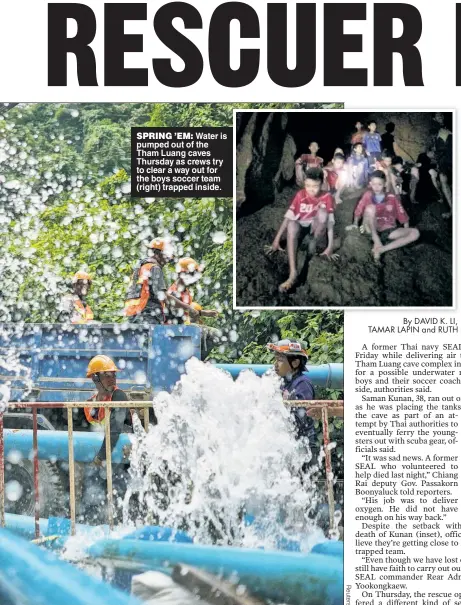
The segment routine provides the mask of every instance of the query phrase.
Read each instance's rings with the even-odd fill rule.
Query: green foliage
[[[132,126],[233,126],[233,108],[254,109],[334,107],[340,104],[250,103],[62,104],[47,104],[20,104],[0,116],[0,137],[16,150],[2,166],[2,176],[5,181],[16,179],[21,185],[20,191],[0,200],[7,209],[7,215],[0,215],[0,245],[7,263],[0,267],[3,299],[0,303],[0,318],[5,307],[12,308],[12,317],[30,322],[52,322],[57,320],[59,299],[70,289],[71,275],[82,268],[93,274],[94,279],[89,301],[98,320],[105,322],[122,321],[121,312],[133,266],[147,252],[143,244],[153,237],[168,234],[175,238],[177,257],[190,255],[206,265],[204,278],[196,287],[195,296],[205,308],[218,308],[221,317],[205,322],[223,331],[223,340],[208,356],[215,361],[271,364],[273,357],[266,347],[268,342],[287,337],[305,340],[312,364],[343,362],[343,314],[337,311],[287,312],[280,311],[240,312],[232,310],[232,238],[233,208],[231,199],[147,199],[130,197],[130,130]],[[331,439],[342,439],[342,419],[330,419]],[[332,390],[317,390],[319,398],[340,398],[342,393]],[[175,278],[174,267],[169,267],[167,277],[171,283]],[[213,236],[218,232],[222,235],[216,242]],[[322,427],[317,422],[320,441]]]
[[[205,277],[196,288],[195,296],[205,308],[218,308],[222,315],[216,320],[207,320],[208,324],[224,331],[224,340],[209,356],[215,360],[269,363],[271,358],[264,345],[277,337],[298,337],[308,342],[312,364],[342,360],[342,314],[335,312],[286,313],[282,312],[241,313],[232,310],[232,200],[211,198],[189,199],[131,198],[129,193],[130,165],[130,126],[214,126],[233,125],[233,109],[325,107],[325,104],[239,103],[73,104],[19,104],[7,113],[9,126],[0,133],[12,144],[27,150],[27,160],[18,158],[2,167],[6,179],[17,179],[30,188],[30,195],[22,195],[26,214],[32,194],[41,194],[47,187],[47,198],[39,213],[32,212],[30,217],[14,218],[3,232],[0,224],[0,243],[14,261],[21,264],[25,247],[29,250],[27,270],[20,277],[12,277],[18,301],[24,309],[24,320],[36,322],[55,321],[57,316],[57,298],[68,290],[71,277],[76,270],[85,269],[94,274],[94,280],[89,302],[100,321],[121,321],[121,311],[133,266],[145,253],[144,243],[156,235],[168,234],[174,237],[178,256],[191,255],[206,265]],[[212,235],[217,232],[223,232],[228,238],[215,244]],[[35,158],[34,170],[27,170],[29,158]],[[174,267],[169,267],[168,279],[174,281]],[[227,338],[228,332],[238,336]]]
[[[343,363],[343,313],[338,311],[319,311],[293,312],[265,311],[260,313],[254,312],[245,312],[239,323],[239,339],[249,339],[237,361],[239,363],[252,363],[267,364],[273,362],[273,355],[266,347],[266,343],[285,338],[294,338],[303,341],[306,345],[310,363],[317,365],[325,363]],[[322,389],[317,395],[322,398],[337,399],[343,395],[340,391]]]

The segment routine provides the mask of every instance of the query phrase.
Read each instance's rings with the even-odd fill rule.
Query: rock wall
[[[380,112],[374,115],[370,114],[368,119],[375,119],[377,123],[377,131],[384,134],[387,123],[392,122],[396,125],[394,133],[396,142],[402,150],[404,159],[416,161],[419,153],[425,151],[433,124],[433,113],[415,112],[406,113],[402,112],[397,113],[387,112]]]
[[[246,201],[251,198],[251,211],[274,201],[275,191],[280,191],[285,185],[293,179],[296,145],[293,137],[286,132],[288,121],[287,113],[254,112],[245,126],[240,128],[239,138],[236,153],[236,188],[237,210],[241,212]]]

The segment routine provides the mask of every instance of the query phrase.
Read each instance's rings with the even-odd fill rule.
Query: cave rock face
[[[242,205],[251,200],[251,204],[257,207],[273,202],[276,190],[280,190],[293,179],[296,147],[293,137],[286,132],[289,117],[283,112],[260,112],[243,115],[237,122],[236,179],[236,187],[237,209],[241,209]]]
[[[396,113],[386,112],[378,112],[374,118],[377,122],[377,131],[381,134],[385,132],[386,124],[392,122],[396,124],[394,134],[396,142],[400,148],[404,159],[409,160],[416,161],[419,154],[426,150],[428,145],[430,133],[434,130],[433,114],[425,112],[400,112]],[[370,115],[370,118],[374,117]]]

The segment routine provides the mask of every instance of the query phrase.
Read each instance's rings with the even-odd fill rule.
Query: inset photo
[[[450,111],[378,111],[328,110],[234,110],[236,155],[235,168],[235,272],[234,307],[238,309],[278,307],[339,307],[343,308],[372,307],[453,307],[453,131],[454,112]]]

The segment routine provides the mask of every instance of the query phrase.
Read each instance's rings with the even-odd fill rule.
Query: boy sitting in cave
[[[357,143],[361,143],[363,142],[363,138],[366,131],[364,130],[363,125],[360,121],[357,121],[355,125],[356,130],[354,133],[351,138],[351,144],[352,146]]]
[[[355,188],[361,188],[366,186],[368,176],[369,166],[368,158],[366,157],[362,143],[354,143],[351,156],[347,159],[348,181],[348,186]]]
[[[401,199],[403,195],[408,195],[412,204],[416,203],[416,189],[419,179],[419,171],[417,166],[411,162],[406,162],[399,156],[395,156],[390,152],[384,149],[381,159],[376,161],[375,168],[385,174],[386,180],[385,188],[388,192],[392,193]]]
[[[342,203],[341,195],[347,184],[347,174],[344,167],[345,163],[345,156],[341,153],[335,153],[332,161],[327,165],[323,171],[324,173],[324,189],[334,196],[336,205]]]
[[[385,191],[386,175],[381,171],[374,171],[370,178],[370,188],[361,198],[354,212],[354,223],[345,228],[346,230],[357,229],[362,218],[361,232],[371,236],[373,243],[372,255],[377,263],[385,252],[405,246],[419,239],[419,229],[409,227],[409,218],[400,201],[394,194]],[[397,227],[397,222],[403,225],[403,227]]]
[[[313,168],[319,168],[323,166],[324,161],[321,157],[317,156],[317,154],[320,148],[316,141],[312,141],[309,146],[310,154],[303,154],[296,160],[295,165],[296,180],[298,187],[302,188],[304,186],[304,182],[306,170]]]
[[[417,203],[416,198],[416,190],[419,180],[419,169],[413,162],[404,162],[401,156],[396,156],[392,159],[391,180],[390,191],[399,196],[408,195],[412,204]]]
[[[327,233],[327,246],[321,255],[331,260],[335,260],[339,257],[333,253],[334,229],[334,216],[335,204],[332,195],[328,192],[322,191],[323,177],[323,171],[319,168],[311,168],[306,171],[303,189],[296,193],[287,212],[276,236],[271,246],[266,248],[266,253],[270,255],[277,251],[283,251],[280,244],[282,238],[287,231],[287,247],[289,267],[289,278],[279,286],[279,292],[287,292],[294,286],[298,276],[296,262],[298,243],[308,234],[312,235],[309,244],[309,255],[314,256],[319,239]]]
[[[377,160],[376,159],[375,168],[376,171],[382,171],[386,177],[386,181],[385,185],[386,191],[387,191],[396,195],[399,193],[395,190],[394,183],[392,176],[392,164],[393,154],[386,149],[382,153],[381,159]]]

